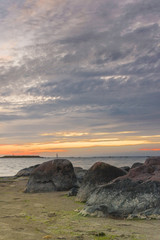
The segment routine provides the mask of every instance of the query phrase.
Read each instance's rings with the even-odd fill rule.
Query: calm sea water
[[[146,157],[137,157],[127,156],[125,157],[77,157],[65,157],[72,162],[73,166],[78,167],[76,166],[86,169],[90,168],[94,163],[99,161],[108,163],[109,164],[119,167],[126,166],[131,166],[133,163],[138,162],[142,162],[142,163],[148,158]],[[0,176],[13,176],[20,170],[24,168],[28,167],[45,162],[51,160],[55,159],[54,158],[50,158],[44,157],[46,158],[0,158]]]

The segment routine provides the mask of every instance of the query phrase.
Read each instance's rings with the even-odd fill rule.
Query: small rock
[[[78,192],[79,188],[80,187],[76,186],[74,187],[68,192],[68,196],[76,196]]]
[[[142,166],[143,164],[144,163],[137,162],[135,163],[131,166],[131,169]]]

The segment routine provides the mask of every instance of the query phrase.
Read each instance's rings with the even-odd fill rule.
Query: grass
[[[80,210],[84,208],[84,203],[79,202],[75,202],[75,197],[67,197],[66,192],[48,193],[44,193],[26,194],[22,192],[26,184],[27,179],[22,179],[22,178],[14,183],[15,186],[11,186],[14,184],[8,183],[6,184],[7,188],[5,187],[3,182],[0,186],[0,202],[1,204],[0,209],[1,213],[0,220],[0,230],[1,234],[0,239],[9,240],[30,240],[55,239],[78,240],[144,240],[148,239],[157,240],[156,236],[160,236],[159,225],[160,221],[151,220],[150,222],[145,220],[120,220],[103,218],[89,217],[84,217],[78,214]]]

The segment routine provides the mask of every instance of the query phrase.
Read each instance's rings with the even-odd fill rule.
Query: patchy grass
[[[151,221],[122,220],[88,217],[83,217],[77,213],[84,207],[84,203],[75,202],[75,197],[68,197],[65,192],[27,194],[23,193],[27,180],[27,178],[19,178],[13,184],[9,182],[0,182],[0,213],[1,211],[0,220],[0,233],[1,231],[0,239],[7,240],[30,240],[55,239],[78,240],[145,240],[150,239],[155,240],[159,239],[160,233],[159,227],[160,221],[150,220]]]

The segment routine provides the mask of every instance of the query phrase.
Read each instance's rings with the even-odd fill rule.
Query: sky
[[[131,155],[160,155],[160,0],[46,0],[0,0],[0,142],[0,156],[7,155],[24,155],[29,154],[47,156],[86,156]]]

